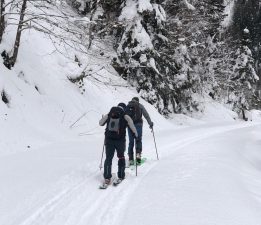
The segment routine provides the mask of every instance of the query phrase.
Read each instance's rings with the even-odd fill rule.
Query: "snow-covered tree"
[[[116,35],[117,44],[116,46],[118,57],[113,63],[115,68],[123,78],[127,79],[132,85],[136,87],[141,96],[148,101],[156,106],[161,113],[166,114],[171,111],[173,111],[172,103],[171,94],[169,79],[165,76],[166,70],[166,63],[164,58],[159,53],[159,48],[168,40],[165,36],[165,27],[166,17],[164,9],[161,5],[149,0],[141,0],[137,1],[131,0],[127,0],[122,3],[121,11],[117,21],[123,25]]]
[[[235,64],[233,69],[234,75],[234,76],[230,79],[234,81],[234,84],[236,92],[235,93],[238,98],[235,102],[235,107],[238,108],[249,108],[250,105],[251,107],[251,102],[253,99],[255,88],[253,85],[259,80],[259,78],[256,73],[255,69],[253,56],[251,51],[247,45],[248,45],[250,41],[249,36],[249,31],[246,27],[243,31],[243,36],[242,45],[237,49],[236,54],[235,53],[236,59]]]
[[[232,23],[230,27],[230,33],[234,38],[236,40],[242,40],[244,34],[242,31],[246,26],[250,33],[249,38],[252,41],[246,46],[251,50],[255,63],[255,69],[257,72],[260,79],[261,72],[261,46],[260,42],[261,38],[261,29],[260,25],[261,21],[261,6],[260,1],[254,0],[244,1],[246,0],[236,0],[235,3]],[[259,85],[258,87],[260,91],[261,85],[261,81],[259,78]],[[261,107],[261,105],[258,106]]]
[[[86,15],[86,14],[91,12],[93,5],[94,1],[90,0],[67,0],[67,3],[71,5],[81,14]]]
[[[2,38],[5,30],[5,0],[1,0],[0,3],[0,43],[2,42]]]
[[[8,12],[6,11],[4,15],[9,15],[9,18],[4,18],[5,22],[5,26],[16,26],[17,30],[15,38],[15,42],[13,46],[13,49],[4,51],[1,56],[4,58],[4,64],[10,69],[16,62],[18,55],[20,45],[20,41],[22,37],[22,33],[30,29],[33,29],[40,32],[44,33],[52,39],[53,38],[59,39],[65,45],[67,45],[80,51],[86,51],[86,42],[85,37],[86,37],[85,28],[89,21],[81,17],[77,17],[68,9],[68,5],[63,5],[63,0],[58,1],[52,0],[48,1],[40,0],[36,1],[26,0],[17,1],[12,7],[9,7]],[[14,1],[9,1],[6,5],[10,5]],[[0,21],[0,28],[3,27]]]
[[[218,60],[217,59],[217,53],[219,44],[218,40],[220,36],[220,24],[223,18],[223,9],[224,11],[223,1],[199,1],[177,0],[167,0],[165,3],[165,8],[168,16],[167,25],[167,36],[169,41],[165,48],[161,50],[163,52],[168,55],[172,55],[171,59],[172,63],[177,66],[177,72],[174,76],[174,95],[177,103],[175,111],[182,112],[190,112],[198,109],[199,102],[198,93],[202,96],[209,94],[213,96],[215,87],[217,86],[215,79]]]
[[[106,41],[113,36],[115,50],[118,56],[113,59],[112,64],[119,74],[133,85],[145,99],[156,106],[160,112],[166,115],[171,112],[179,112],[188,113],[199,109],[202,100],[198,96],[210,95],[213,99],[228,103],[234,103],[238,91],[236,83],[235,73],[239,73],[239,60],[242,56],[243,46],[240,54],[235,49],[236,45],[240,50],[242,45],[235,42],[232,37],[228,39],[230,30],[223,30],[221,24],[225,16],[224,11],[227,1],[221,0],[207,0],[203,1],[195,0],[167,0],[163,1],[145,0],[74,0],[73,4],[81,14],[89,15],[91,19],[89,49],[92,45],[92,40],[106,37]],[[247,89],[243,92],[242,99],[248,99],[250,95],[244,95]]]

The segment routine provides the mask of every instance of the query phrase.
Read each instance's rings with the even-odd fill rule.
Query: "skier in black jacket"
[[[117,107],[112,107],[109,113],[102,117],[102,118],[99,122],[100,127],[107,124],[105,132],[106,158],[104,164],[104,180],[105,178],[104,184],[106,185],[110,184],[112,175],[111,173],[112,159],[113,159],[115,150],[117,151],[118,163],[118,183],[125,178],[125,158],[124,154],[126,145],[126,130],[127,125],[135,137],[138,137],[138,134],[131,117],[125,114],[126,105],[123,103],[119,103]]]

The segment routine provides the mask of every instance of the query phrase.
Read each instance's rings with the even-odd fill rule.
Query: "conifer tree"
[[[122,8],[118,20],[123,25],[119,33],[117,48],[118,59],[113,62],[115,68],[123,78],[127,79],[131,84],[135,86],[142,97],[157,107],[160,112],[166,115],[171,111],[173,111],[171,94],[169,80],[165,75],[166,68],[166,60],[162,58],[158,51],[162,45],[166,42],[166,38],[164,34],[166,17],[165,12],[161,5],[149,0],[139,1],[126,0],[122,4]],[[130,10],[133,13],[129,13]]]
[[[250,107],[252,107],[252,103],[254,96],[255,89],[254,85],[259,79],[259,78],[256,73],[254,65],[254,61],[251,50],[248,46],[250,43],[250,33],[249,31],[246,27],[243,31],[243,38],[241,46],[237,49],[236,54],[236,63],[233,69],[234,73],[234,77],[231,78],[232,81],[234,81],[235,91],[236,89],[235,96],[236,94],[235,106],[234,106],[236,110],[243,108],[246,109]]]
[[[5,22],[6,24],[5,17],[5,0],[0,0],[0,44],[2,41],[3,36],[5,29],[5,25],[6,27]]]

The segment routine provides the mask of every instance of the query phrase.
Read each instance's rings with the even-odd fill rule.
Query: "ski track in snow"
[[[19,225],[41,225],[45,224],[52,225],[57,225],[61,224],[66,225],[84,225],[88,224],[97,225],[114,225],[119,224],[123,216],[118,213],[127,210],[128,201],[133,195],[143,177],[149,175],[150,170],[157,166],[157,161],[150,159],[138,169],[138,177],[135,176],[135,170],[126,169],[126,179],[117,187],[110,185],[107,190],[102,190],[98,189],[99,182],[102,182],[101,172],[97,171],[91,174],[86,178],[61,191],[39,208]],[[160,150],[162,151],[160,157],[165,158],[173,153],[173,147],[176,150],[183,148],[193,143],[217,134],[256,125],[254,123],[252,124],[241,125],[236,125],[219,128],[216,127],[208,129],[203,129],[198,131],[199,133],[195,134],[191,137],[172,142],[161,147]]]

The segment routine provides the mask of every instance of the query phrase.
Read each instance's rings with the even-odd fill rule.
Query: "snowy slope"
[[[93,47],[89,50],[87,54],[68,47],[54,45],[52,41],[60,41],[55,39],[52,40],[43,34],[32,30],[24,31],[22,37],[21,46],[19,52],[18,60],[15,66],[11,71],[4,67],[2,59],[0,59],[0,90],[5,92],[9,100],[8,106],[2,101],[0,101],[1,125],[0,135],[3,139],[0,143],[0,155],[3,155],[22,151],[33,150],[56,141],[61,141],[76,138],[83,134],[89,134],[100,133],[104,130],[98,126],[98,121],[112,106],[122,102],[127,103],[133,96],[137,96],[137,92],[132,88],[122,79],[118,77],[116,72],[110,64],[114,54],[111,44],[94,42]],[[0,53],[4,50],[9,51],[12,47],[15,27],[9,27],[0,46]],[[81,75],[83,71],[88,72],[87,76],[83,81],[83,88],[79,84],[70,82],[68,77],[75,78]],[[155,116],[154,120],[158,120],[163,123],[167,123],[163,117],[157,114],[155,109],[148,104],[143,102],[148,109],[153,111]],[[106,49],[105,55],[101,55],[102,49]],[[76,56],[80,62],[75,61]],[[77,123],[74,122],[81,118]]]
[[[0,100],[1,125],[0,134],[1,138],[0,145],[0,224],[26,224],[36,220],[38,224],[49,223],[55,215],[51,215],[60,204],[64,204],[65,198],[72,201],[77,193],[81,194],[83,188],[90,187],[85,194],[89,197],[92,190],[96,190],[100,175],[97,171],[103,143],[104,127],[98,126],[98,122],[102,115],[108,113],[109,109],[120,102],[128,102],[133,97],[138,95],[136,91],[120,78],[109,64],[111,55],[101,57],[97,54],[84,55],[72,50],[62,54],[55,52],[55,48],[49,39],[34,31],[24,34],[17,64],[11,71],[5,68],[0,58],[0,87],[7,94],[9,101],[8,106]],[[151,105],[141,100],[151,115],[152,120],[156,121],[155,130],[173,126],[171,122],[166,121]],[[84,80],[85,93],[70,81],[66,77],[76,77],[86,65],[93,74]],[[50,212],[51,219],[44,215],[43,220],[38,218],[44,212]],[[9,40],[6,36],[1,49],[7,48]],[[74,60],[75,53],[84,65],[80,66]],[[145,124],[145,131],[150,129]],[[97,49],[93,49],[94,54]]]
[[[72,225],[90,224],[99,225],[133,224],[134,219],[136,224],[176,224],[185,225],[204,224],[257,225],[261,216],[260,184],[259,180],[260,174],[260,125],[252,123],[225,123],[218,125],[200,125],[193,128],[169,129],[156,133],[160,160],[157,162],[151,134],[146,130],[144,141],[146,145],[144,152],[148,160],[138,171],[138,177],[135,176],[135,172],[128,169],[126,179],[118,188],[111,187],[107,190],[99,190],[98,186],[102,179],[102,173],[99,168],[102,145],[102,134],[82,141],[64,141],[60,143],[54,143],[41,149],[0,157],[0,178],[1,182],[0,191],[0,224],[13,225],[28,225],[43,224],[58,225],[63,224]],[[116,160],[114,160],[113,172],[116,172]]]
[[[126,103],[134,96],[138,96],[137,92],[118,76],[110,64],[112,58],[115,54],[110,43],[94,43],[87,55],[69,48],[57,50],[49,38],[30,29],[23,34],[17,63],[11,71],[5,68],[0,58],[0,90],[5,92],[9,100],[9,105],[0,100],[0,225],[81,225],[90,224],[94,225],[141,224],[174,224],[185,225],[200,224],[258,225],[260,218],[260,153],[260,125],[234,121],[235,115],[220,105],[209,101],[205,107],[205,114],[199,114],[193,119],[183,115],[174,115],[168,120],[162,117],[153,106],[141,100],[150,114],[153,121],[160,158],[157,162],[152,135],[146,122],[144,126],[144,155],[149,159],[139,170],[139,174],[136,178],[134,171],[127,170],[126,180],[117,188],[111,187],[105,191],[98,190],[98,186],[102,179],[102,173],[99,169],[104,137],[104,127],[98,127],[98,121],[112,106],[122,102]],[[11,49],[15,28],[13,27],[5,34],[3,42],[0,46],[0,52]],[[69,81],[68,77],[78,77],[84,70],[88,71],[88,76],[84,79],[82,88]],[[260,112],[254,111],[254,120],[260,120]],[[112,171],[116,172],[117,162],[115,157]],[[75,61],[75,55],[80,60],[80,64]]]
[[[136,191],[130,198],[124,217],[121,224],[134,224],[131,222],[135,217],[135,224],[144,225],[150,224],[209,225],[215,224],[220,225],[226,224],[233,225],[243,225],[247,224],[255,225],[260,224],[261,216],[261,194],[260,190],[261,186],[260,178],[261,174],[260,165],[261,156],[260,151],[260,125],[255,127],[239,129],[234,130],[209,137],[211,131],[207,134],[208,138],[200,138],[194,143],[187,141],[182,145],[173,146],[174,153],[164,158],[147,174],[145,174]],[[217,133],[223,129],[217,128]]]

